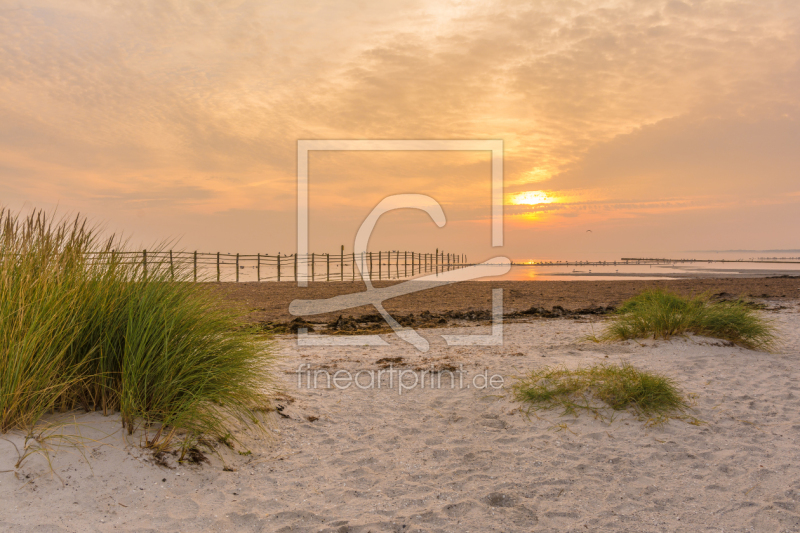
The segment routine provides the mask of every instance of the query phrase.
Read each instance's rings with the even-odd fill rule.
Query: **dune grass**
[[[646,290],[623,303],[607,328],[598,340],[605,341],[652,337],[666,339],[672,336],[690,333],[726,340],[749,349],[772,350],[776,345],[776,336],[773,327],[768,320],[755,311],[751,305],[741,300],[731,301],[713,301],[706,294],[690,298],[663,289]]]
[[[631,409],[640,416],[659,419],[683,413],[689,405],[673,380],[664,376],[639,370],[626,363],[619,365],[604,364],[570,370],[564,367],[548,367],[536,370],[513,385],[515,400],[529,404],[535,410],[561,408],[565,414],[577,415],[579,410],[587,410],[599,416],[604,405],[614,410]]]
[[[272,354],[248,334],[237,330],[237,318],[201,284],[190,283],[191,272],[150,263],[146,270],[139,264],[124,263],[117,252],[124,244],[113,238],[104,240],[83,219],[51,221],[40,211],[23,219],[7,210],[0,210],[0,433],[13,428],[31,428],[47,411],[77,409],[119,411],[130,432],[140,424],[158,426],[151,445],[165,446],[178,436],[186,446],[201,439],[224,438],[231,433],[231,423],[241,423],[250,428],[261,428],[259,411],[268,407],[274,381],[270,369]]]

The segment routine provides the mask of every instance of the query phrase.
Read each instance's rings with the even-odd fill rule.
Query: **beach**
[[[116,415],[72,414],[56,432],[74,433],[76,420],[83,443],[53,447],[48,458],[37,452],[13,468],[25,439],[13,431],[0,440],[0,531],[304,531],[315,532],[442,531],[797,531],[800,527],[800,372],[796,363],[800,350],[800,302],[797,297],[798,280],[774,280],[715,280],[677,289],[697,292],[758,293],[761,312],[775,323],[782,343],[775,354],[748,350],[718,340],[694,336],[597,344],[585,339],[603,329],[604,315],[581,315],[564,318],[518,317],[505,323],[503,346],[446,346],[440,335],[489,333],[485,320],[472,327],[425,328],[418,331],[430,342],[430,352],[419,352],[392,334],[383,335],[390,346],[298,347],[294,335],[277,335],[274,342],[283,389],[270,416],[268,436],[241,435],[242,443],[231,448],[218,443],[206,462],[178,465],[173,455],[157,457],[140,446],[144,434],[124,435]],[[530,370],[552,365],[577,366],[622,361],[673,377],[693,404],[686,416],[659,424],[639,418],[629,411],[611,412],[612,421],[587,414],[562,416],[558,411],[530,411],[511,397],[510,384]],[[507,287],[513,307],[562,305],[566,308],[614,305],[642,288],[629,283],[555,284]],[[257,320],[292,318],[276,312],[298,293],[320,297],[342,288],[318,284],[306,290],[264,283],[259,287],[227,286],[224,290],[276,295],[278,303],[253,312]],[[437,289],[455,298],[427,298],[425,309],[435,312],[489,305],[488,287],[476,286],[474,296],[460,296],[451,288]],[[380,389],[368,376],[382,370],[407,371],[404,389],[383,373]],[[353,376],[360,372],[361,381],[328,385],[325,375]],[[423,310],[417,300],[416,307],[386,307],[402,313]],[[425,370],[426,388],[409,386]],[[512,294],[514,290],[546,296],[532,299]],[[316,387],[308,376],[319,371]],[[445,380],[431,385],[431,375]]]
[[[511,314],[535,307],[550,309],[554,306],[575,310],[603,306],[615,306],[646,289],[663,288],[687,295],[721,295],[725,298],[755,298],[779,301],[800,299],[800,277],[778,277],[774,278],[711,278],[668,280],[572,281],[472,281],[430,288],[426,282],[416,281],[410,283],[422,285],[424,290],[386,300],[383,304],[387,311],[404,315],[426,311],[439,314],[451,311],[492,310],[492,288],[503,288],[504,313]],[[298,287],[295,282],[263,283],[244,282],[240,283],[209,283],[209,287],[218,292],[229,304],[239,308],[252,323],[276,321],[283,322],[296,318],[289,313],[289,304],[296,299],[325,299],[339,295],[366,291],[366,286],[361,282],[309,282],[307,287]],[[375,313],[375,309],[369,305],[305,318],[313,322],[328,322],[340,316],[356,316]],[[408,282],[373,281],[374,288],[382,288]]]
[[[800,1],[701,0],[598,1],[324,0],[309,3],[229,0],[0,2],[0,533],[173,533],[800,532],[800,90]]]

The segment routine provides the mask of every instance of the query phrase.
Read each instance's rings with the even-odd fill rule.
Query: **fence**
[[[93,254],[98,261],[113,254],[117,261],[130,264],[140,264],[145,271],[150,267],[169,268],[173,273],[177,270],[184,272],[191,271],[194,281],[298,281],[298,272],[302,271],[301,265],[306,265],[307,281],[353,281],[362,279],[357,261],[373,280],[403,279],[426,273],[437,273],[466,266],[466,255],[441,252],[425,253],[402,251],[383,251],[345,254],[342,250],[339,254],[253,254],[209,253],[178,251],[151,251],[143,250],[139,252],[108,252]]]

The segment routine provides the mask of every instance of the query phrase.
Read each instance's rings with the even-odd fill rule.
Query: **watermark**
[[[341,311],[365,305],[372,305],[400,338],[422,352],[429,351],[429,342],[413,329],[403,327],[384,309],[383,302],[388,299],[448,284],[505,274],[510,270],[511,262],[508,258],[501,256],[490,259],[480,264],[442,273],[438,273],[382,288],[374,288],[365,260],[368,241],[381,215],[395,209],[418,209],[427,213],[439,228],[447,224],[444,212],[437,200],[423,194],[398,194],[386,197],[373,208],[360,227],[354,240],[354,255],[359,272],[367,287],[366,291],[317,300],[293,300],[288,311],[295,316],[307,316]],[[298,213],[297,252],[301,255],[308,254],[308,205],[309,185],[308,164],[309,152],[314,150],[339,151],[491,151],[492,164],[491,169],[492,247],[503,246],[503,140],[299,140],[298,145],[297,183],[298,189]],[[466,345],[489,346],[502,344],[503,334],[502,289],[493,289],[492,335],[441,335],[448,345]],[[307,330],[300,327],[298,334],[298,346],[340,346],[344,345],[383,346],[389,344],[378,335],[368,335],[352,338],[324,335],[308,335]],[[308,282],[308,265],[302,262],[298,267],[298,286],[305,287]]]
[[[365,390],[374,390],[378,389],[391,390],[397,389],[398,395],[413,390],[459,390],[464,389],[487,390],[498,390],[504,387],[505,378],[498,374],[489,375],[488,369],[469,377],[461,364],[458,369],[435,369],[432,364],[431,369],[395,369],[392,364],[382,370],[363,369],[353,372],[342,369],[330,372],[326,369],[314,369],[308,362],[300,365],[296,371],[298,389],[331,389],[346,390],[351,388]]]

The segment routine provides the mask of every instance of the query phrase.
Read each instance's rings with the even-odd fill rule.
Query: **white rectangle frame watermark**
[[[492,206],[491,225],[492,247],[503,247],[503,140],[298,140],[297,158],[297,253],[306,256],[309,252],[309,151],[487,151],[491,152],[491,176]],[[308,264],[299,261],[297,277],[298,287],[308,287]]]

